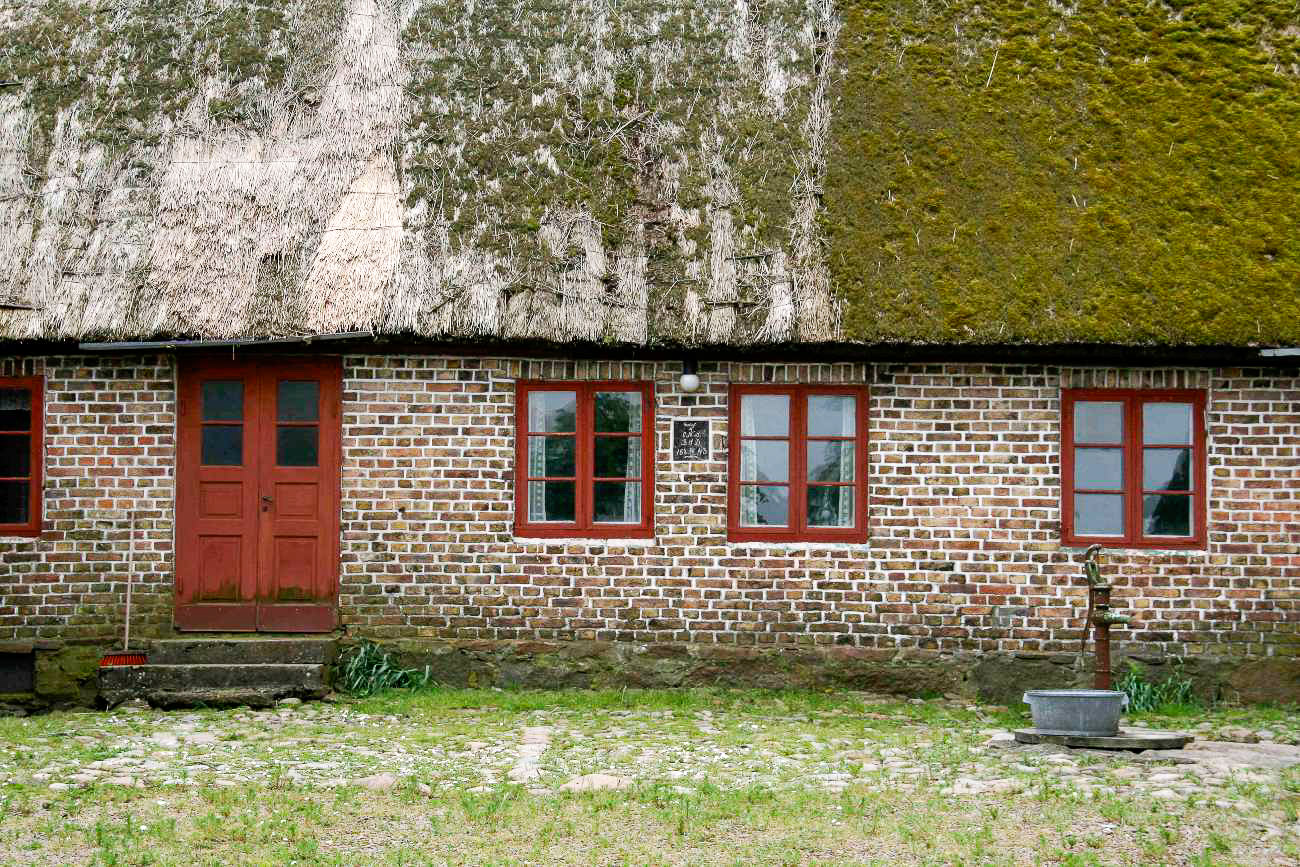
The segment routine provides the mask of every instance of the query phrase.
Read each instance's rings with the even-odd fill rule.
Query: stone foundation
[[[698,686],[858,690],[913,697],[948,695],[1016,707],[1027,688],[1091,687],[1091,668],[1078,668],[1076,654],[999,653],[989,654],[950,654],[918,649],[887,650],[846,647],[795,649],[767,649],[704,645],[641,645],[611,642],[497,642],[427,643],[407,641],[390,644],[405,666],[429,669],[434,680],[444,686],[516,688],[670,688]],[[1115,672],[1125,671],[1130,660],[1139,666],[1150,680],[1159,681],[1176,671],[1192,680],[1199,699],[1208,703],[1300,703],[1300,667],[1289,660],[1173,659],[1118,652],[1115,658]]]

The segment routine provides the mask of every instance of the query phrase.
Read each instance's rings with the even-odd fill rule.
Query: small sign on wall
[[[672,461],[701,461],[710,459],[710,420],[676,419],[673,422]]]

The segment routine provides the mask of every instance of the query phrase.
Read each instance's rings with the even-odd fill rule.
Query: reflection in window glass
[[[1180,536],[1184,537],[1192,535],[1191,514],[1191,497],[1187,495],[1166,494],[1168,495],[1146,495],[1143,503],[1144,533],[1153,536]]]
[[[30,389],[0,388],[0,431],[25,432],[31,430],[31,394]]]
[[[789,435],[790,411],[790,399],[788,395],[746,395],[741,397],[741,436],[777,436],[784,437]]]
[[[1143,442],[1148,445],[1190,445],[1192,441],[1192,408],[1191,404],[1167,403],[1146,403],[1143,407]]]
[[[789,508],[788,487],[782,486],[741,485],[740,491],[741,524],[745,526],[789,526]]]
[[[30,519],[30,481],[0,481],[0,524],[26,524]]]
[[[853,441],[808,441],[807,448],[807,464],[808,480],[814,482],[851,482],[855,480],[855,450]]]
[[[809,526],[848,527],[853,526],[854,502],[854,489],[850,486],[808,486],[808,511],[807,518]]]
[[[1123,423],[1123,403],[1117,402],[1078,401],[1074,405],[1074,438],[1076,443],[1093,443],[1118,444],[1122,441]]]
[[[808,399],[808,418],[807,423],[809,436],[853,436],[856,430],[856,400],[853,396],[827,395],[810,395]]]
[[[9,436],[0,436],[0,478],[7,477],[26,477],[31,475],[31,435],[11,435]]]
[[[1123,453],[1121,449],[1075,448],[1075,487],[1085,489],[1123,489]]]
[[[534,436],[529,438],[529,475],[535,477],[565,477],[574,475],[576,466],[576,442],[574,437],[544,437]]]
[[[789,442],[784,440],[741,440],[740,481],[788,482],[789,478]]]
[[[631,437],[595,437],[594,472],[595,477],[612,478],[639,478],[641,474],[641,442],[639,438]]]
[[[1124,531],[1124,523],[1123,508],[1124,498],[1122,494],[1074,494],[1074,530],[1081,535],[1122,535]]]
[[[594,521],[604,523],[641,523],[641,484],[637,482],[612,482],[602,481],[594,483],[593,491],[594,507]]]
[[[575,432],[577,415],[576,391],[531,391],[529,395],[529,431],[536,433],[559,432]]]
[[[596,432],[640,432],[642,428],[641,394],[637,392],[597,392],[595,396],[594,423]]]
[[[528,484],[529,494],[529,520],[535,522],[571,522],[575,520],[576,514],[575,501],[576,483],[572,481],[551,481],[539,482],[535,481]]]
[[[1145,490],[1167,490],[1186,491],[1191,490],[1191,449],[1148,448],[1143,450],[1143,486]]]

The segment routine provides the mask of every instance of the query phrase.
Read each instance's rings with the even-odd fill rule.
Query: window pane
[[[534,391],[529,393],[529,432],[576,432],[576,391]]]
[[[277,445],[276,462],[278,466],[316,466],[318,462],[318,428],[314,426],[277,426]]]
[[[25,481],[0,482],[0,523],[11,524],[26,524],[30,519],[30,483]]]
[[[575,518],[575,499],[576,483],[571,481],[564,482],[529,482],[529,520],[533,522],[573,522]]]
[[[0,477],[23,477],[31,475],[30,457],[31,443],[30,434],[21,436],[0,436]]]
[[[741,434],[747,436],[788,436],[789,432],[790,400],[788,395],[743,395],[741,401]]]
[[[789,526],[788,488],[781,486],[768,486],[742,485],[740,491],[741,524],[747,526]]]
[[[319,383],[315,381],[280,381],[278,385],[277,408],[277,420],[286,422],[295,421],[319,421]]]
[[[813,436],[853,436],[856,429],[856,399],[852,396],[813,395],[808,397],[808,435]]]
[[[807,445],[807,460],[808,480],[826,482],[853,481],[855,477],[854,467],[855,447],[853,441],[810,441]]]
[[[1124,497],[1120,494],[1076,494],[1074,500],[1074,529],[1078,535],[1123,535],[1123,507]]]
[[[598,392],[595,396],[594,430],[598,432],[640,432],[642,428],[641,394],[637,392]]]
[[[1145,490],[1171,490],[1186,491],[1191,490],[1191,474],[1190,469],[1191,449],[1149,449],[1143,449],[1143,486]]]
[[[7,388],[0,390],[0,431],[31,431],[31,394],[29,389],[21,389]]]
[[[574,476],[576,464],[575,453],[575,439],[571,437],[529,437],[529,458],[528,475],[533,477],[548,476]]]
[[[1191,536],[1191,495],[1168,495],[1149,495],[1144,497],[1143,509],[1144,515],[1144,535],[1175,536]]]
[[[1143,405],[1143,435],[1144,443],[1150,445],[1166,444],[1175,445],[1192,445],[1192,405],[1172,403],[1149,403]]]
[[[789,480],[789,441],[741,440],[740,479],[744,481],[771,481],[785,482]]]
[[[641,440],[637,437],[597,437],[595,439],[594,458],[594,476],[599,477],[611,477],[640,478],[642,469]]]
[[[1074,407],[1074,437],[1076,443],[1110,443],[1119,444],[1122,440],[1123,414],[1123,404],[1119,402],[1075,402]]]
[[[1119,449],[1075,448],[1074,488],[1087,489],[1097,488],[1121,490],[1123,486],[1123,451]]]
[[[594,521],[604,523],[641,523],[641,482],[595,482],[594,487]]]
[[[243,419],[243,383],[239,381],[205,381],[201,385],[202,421],[238,421]]]
[[[243,425],[206,425],[202,427],[201,452],[201,464],[211,466],[237,466],[242,464]]]
[[[808,504],[807,517],[809,526],[853,527],[854,488],[850,486],[808,486]]]

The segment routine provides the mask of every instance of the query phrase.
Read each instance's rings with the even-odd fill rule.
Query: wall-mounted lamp
[[[697,362],[693,360],[685,360],[682,364],[682,372],[679,382],[682,391],[689,393],[696,392],[700,386],[700,382],[697,372]]]

